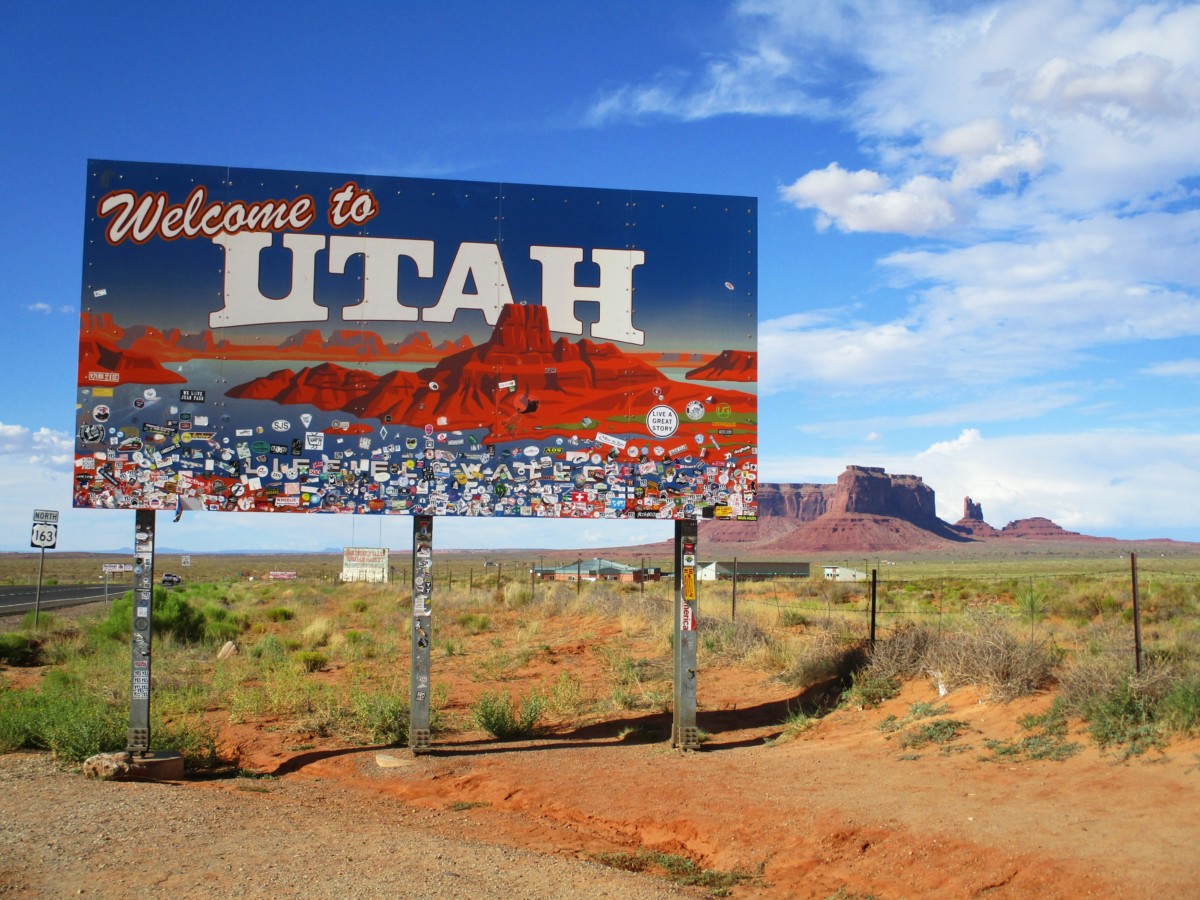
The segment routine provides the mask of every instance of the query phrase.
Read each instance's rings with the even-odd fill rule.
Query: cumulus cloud
[[[764,322],[761,333],[763,391],[769,394],[805,383],[924,384],[972,378],[991,384],[1082,365],[1102,346],[1200,335],[1200,226],[1195,147],[1200,145],[1200,5],[1179,3],[1090,4],[1066,0],[1005,0],[984,6],[825,0],[799,5],[783,0],[744,0],[733,8],[733,46],[715,49],[702,70],[664,73],[653,84],[624,86],[607,96],[600,119],[654,115],[688,118],[741,114],[835,117],[857,138],[863,161],[829,160],[780,185],[780,201],[811,212],[818,231],[909,235],[912,244],[879,260],[879,277],[909,297],[908,308],[898,313],[798,319],[790,315]]]
[[[9,463],[23,464],[27,466],[60,466],[71,461],[73,457],[73,440],[69,435],[43,427],[33,430],[27,427],[0,422],[0,457],[9,457]]]
[[[835,161],[824,169],[810,172],[782,190],[782,196],[800,208],[815,208],[819,211],[817,227],[823,231],[832,224],[847,232],[861,231],[894,232],[913,235],[933,233],[955,223],[957,216],[945,184],[927,176],[915,176],[897,188],[892,188],[884,176],[869,170],[845,171]]]

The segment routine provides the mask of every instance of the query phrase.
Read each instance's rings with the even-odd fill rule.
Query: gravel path
[[[390,804],[370,803],[331,782],[235,779],[205,785],[96,782],[58,769],[45,754],[0,755],[0,896],[42,897],[135,895],[153,897],[324,897],[383,898],[429,896],[453,898],[678,897],[686,893],[654,879],[625,873],[588,861],[565,859],[489,845],[471,839],[439,837],[421,828],[439,814]]]

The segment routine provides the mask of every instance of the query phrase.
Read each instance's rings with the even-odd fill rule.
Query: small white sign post
[[[31,546],[41,550],[38,580],[35,598],[34,630],[37,631],[40,613],[40,599],[44,569],[45,549],[56,547],[59,512],[55,510],[34,509],[31,539]]]

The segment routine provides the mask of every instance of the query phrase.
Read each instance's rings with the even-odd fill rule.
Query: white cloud
[[[729,114],[754,115],[826,115],[828,106],[819,99],[808,96],[794,78],[793,61],[777,48],[765,44],[714,59],[702,72],[694,77],[680,71],[663,71],[651,84],[620,87],[599,98],[586,113],[585,122],[591,126],[625,118],[664,117],[693,121]]]
[[[911,249],[890,254],[880,262],[898,287],[912,288],[910,308],[901,316],[881,323],[835,314],[795,315],[763,321],[760,332],[762,392],[770,394],[808,382],[835,382],[841,385],[931,385],[968,380],[984,386],[1066,370],[1085,362],[1097,348],[1137,341],[1172,339],[1200,335],[1200,211],[1173,214],[1158,212],[1132,217],[1099,214],[1088,220],[1046,223],[1025,241],[991,240],[963,246]]]
[[[880,260],[882,274],[909,295],[910,308],[885,320],[860,310],[854,320],[824,314],[773,319],[761,326],[762,388],[766,394],[813,382],[859,385],[931,385],[967,380],[987,385],[1074,368],[1090,361],[1099,347],[1200,334],[1200,193],[1186,186],[1200,171],[1200,5],[1176,3],[1083,3],[1076,0],[1009,0],[983,5],[818,0],[800,5],[783,0],[745,0],[735,7],[732,47],[715,48],[702,73],[668,72],[649,86],[627,86],[608,96],[602,118],[653,114],[692,118],[732,113],[839,117],[875,164],[855,167],[834,159],[780,187],[781,200],[814,212],[817,229],[909,235],[918,241]]]
[[[939,513],[952,521],[961,516],[961,497],[968,496],[982,505],[986,519],[997,528],[1016,518],[1045,516],[1067,529],[1098,535],[1154,537],[1196,536],[1196,524],[1188,504],[1179,504],[1179,497],[1200,496],[1200,435],[1167,435],[1131,430],[1101,430],[1072,434],[1026,435],[987,439],[974,429],[966,429],[954,440],[936,443],[907,462],[939,493]]]
[[[1164,377],[1200,377],[1200,359],[1190,358],[1160,363],[1147,367],[1141,371],[1145,374]]]
[[[28,311],[46,314],[52,313],[52,308],[49,304],[42,302],[34,302],[36,303],[30,304],[25,307]]]
[[[845,232],[870,231],[923,235],[941,230],[955,223],[958,215],[949,200],[946,184],[925,176],[915,176],[898,188],[891,188],[883,176],[868,170],[849,172],[832,162],[827,168],[809,173],[781,190],[784,198],[801,208],[819,209],[817,227],[822,230],[833,224]]]
[[[959,436],[952,440],[935,443],[918,455],[918,459],[922,456],[957,453],[971,448],[980,444],[982,440],[981,432],[975,428],[963,429]]]
[[[43,427],[33,430],[24,426],[0,423],[0,456],[19,466],[65,465],[73,459],[73,440],[69,435]],[[20,473],[6,471],[3,477],[5,481]]]

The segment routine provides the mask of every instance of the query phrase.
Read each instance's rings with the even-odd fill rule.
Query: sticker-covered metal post
[[[133,623],[131,643],[131,670],[130,721],[127,740],[127,751],[144,756],[149,753],[151,732],[150,719],[151,655],[154,574],[155,510],[137,510],[135,526],[135,552],[133,566]]]
[[[675,661],[672,742],[674,747],[686,750],[698,749],[700,744],[696,718],[697,619],[696,610],[696,563],[697,523],[695,519],[682,519],[675,522],[675,568],[674,657]]]
[[[430,720],[431,597],[433,580],[432,559],[433,516],[417,514],[414,518],[412,581],[412,613],[409,746],[415,754],[428,751],[431,745]]]

